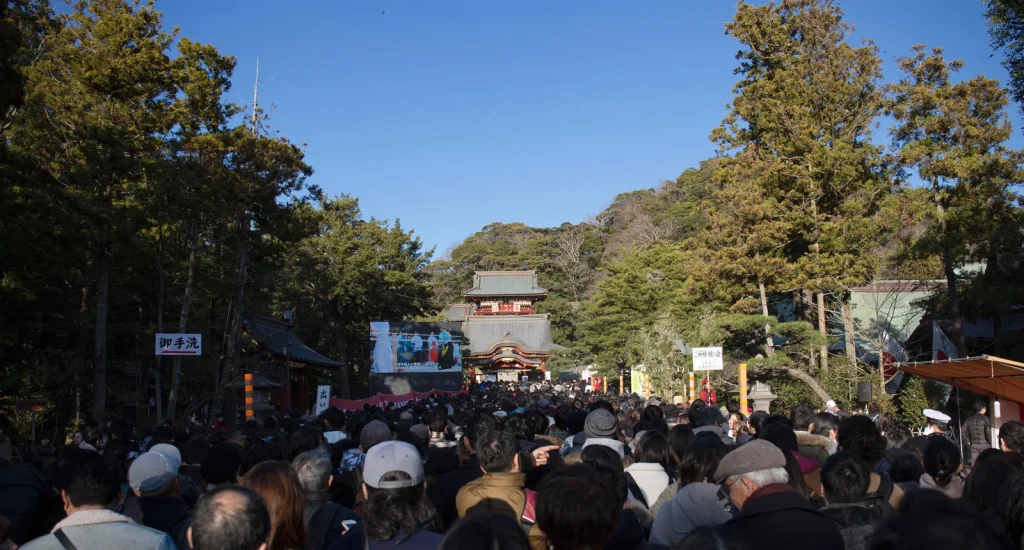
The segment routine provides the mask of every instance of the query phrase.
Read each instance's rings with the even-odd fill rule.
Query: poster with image
[[[376,321],[370,323],[370,341],[372,352],[372,372],[378,374],[406,373],[459,372],[462,368],[462,355],[463,337],[460,323],[429,323]]]

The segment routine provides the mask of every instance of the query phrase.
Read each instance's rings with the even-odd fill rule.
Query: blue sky
[[[257,56],[260,62],[261,104],[274,104],[271,124],[296,143],[306,143],[307,158],[316,172],[312,181],[331,193],[358,196],[365,216],[402,221],[439,254],[489,223],[518,221],[541,227],[581,221],[601,211],[617,193],[656,185],[713,154],[708,132],[721,121],[736,78],[732,73],[738,44],[724,35],[723,26],[736,10],[731,0],[308,0],[287,2],[256,0],[160,0],[167,26],[180,25],[183,36],[213,45],[238,59],[230,100],[250,104]],[[963,76],[982,74],[1005,81],[1000,55],[991,56],[981,0],[845,0],[842,5],[859,38],[873,38],[881,49],[888,79],[898,78],[894,60],[919,41],[944,48],[948,57],[967,61]],[[1021,126],[1014,106],[1014,128]],[[1023,146],[1017,131],[1013,145]]]

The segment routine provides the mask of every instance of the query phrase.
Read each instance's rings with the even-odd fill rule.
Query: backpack
[[[876,491],[866,494],[863,500],[867,503],[874,507],[878,507],[882,511],[883,515],[887,515],[895,511],[890,503],[890,499],[894,490],[894,485],[888,474],[883,473],[878,475],[880,476],[880,485]]]

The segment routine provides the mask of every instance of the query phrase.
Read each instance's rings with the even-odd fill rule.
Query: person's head
[[[372,420],[363,427],[359,436],[359,445],[361,450],[365,451],[376,445],[393,439],[393,435],[391,429],[383,422],[379,420]]]
[[[721,461],[728,453],[728,449],[721,439],[713,434],[696,436],[681,456],[678,474],[680,488],[691,483],[712,482],[716,471]]]
[[[84,435],[81,430],[76,430],[72,435],[72,442],[75,446],[79,446],[84,440]]]
[[[270,514],[271,526],[268,542],[269,548],[274,549],[282,548],[286,549],[305,548],[306,540],[304,517],[304,495],[298,477],[289,463],[282,461],[268,461],[256,465],[240,480],[240,484],[253,490],[262,498]]]
[[[869,470],[873,471],[878,462],[882,459],[887,448],[887,441],[880,433],[877,426],[867,416],[855,415],[842,420],[839,426],[837,441],[839,449],[855,453]]]
[[[1013,475],[1024,470],[1020,455],[1002,452],[991,448],[992,453],[983,460],[977,460],[967,479],[964,489],[963,499],[973,505],[974,509],[982,513],[987,513],[998,508],[1000,491]]]
[[[330,455],[326,450],[319,449],[299,454],[292,462],[292,466],[295,471],[303,491],[306,495],[329,491],[333,477],[332,473],[333,467]]]
[[[810,425],[814,420],[815,411],[811,405],[805,404],[797,404],[792,407],[790,417],[793,430],[798,431],[808,431]]]
[[[765,411],[757,410],[751,413],[748,419],[748,424],[751,434],[755,436],[759,436],[761,431],[764,420],[768,418],[769,414]]]
[[[517,415],[507,418],[503,427],[503,431],[510,432],[517,440],[532,441],[534,438],[534,434],[531,427],[522,415]]]
[[[178,469],[181,460],[175,462],[173,458],[164,453],[151,451],[141,454],[134,460],[129,468],[128,475],[129,486],[137,496],[142,497],[172,496],[177,494],[178,486]]]
[[[786,456],[774,445],[766,441],[754,440],[728,453],[721,461],[714,475],[714,482],[728,485],[731,502],[742,510],[748,499],[759,488],[775,484],[788,484],[789,476],[786,470]]]
[[[187,534],[188,540],[194,550],[266,550],[271,527],[270,515],[261,497],[251,489],[236,485],[225,485],[203,495],[199,500],[193,512],[193,520]]]
[[[615,416],[609,411],[603,408],[597,408],[587,415],[584,426],[584,431],[588,439],[592,438],[595,439],[601,438],[610,439],[615,439],[617,435],[617,429],[618,425]]]
[[[553,550],[599,550],[605,548],[617,526],[622,504],[600,479],[590,466],[582,464],[566,467],[548,476],[542,483],[538,491],[537,502],[537,524]],[[573,503],[586,503],[586,505],[573,505]]]
[[[699,409],[691,418],[695,429],[703,427],[713,426],[718,427],[722,426],[725,421],[721,411],[718,407],[710,407],[706,406]]]
[[[363,510],[364,524],[368,537],[381,542],[393,540],[400,532],[411,536],[431,514],[431,509],[425,498],[425,476],[420,455],[416,447],[402,441],[388,441],[370,448],[366,454],[362,489],[365,500]]]
[[[924,452],[922,461],[925,471],[935,480],[939,487],[946,487],[955,475],[959,473],[962,468],[962,463],[960,451],[956,445],[946,438],[937,436],[930,438]]]
[[[239,474],[243,457],[239,446],[229,442],[222,442],[210,447],[202,459],[201,466],[201,477],[209,485],[216,485],[236,482]]]
[[[572,407],[568,405],[561,405],[555,410],[554,415],[555,426],[559,429],[565,431],[570,431],[570,418],[574,411]]]
[[[899,510],[885,518],[871,536],[868,544],[869,550],[934,550],[938,548],[955,548],[959,550],[1009,550],[1013,548],[991,525],[986,519],[961,501],[952,499],[937,491],[920,490],[906,493]]]
[[[508,509],[508,513],[499,513],[485,511],[476,507],[470,509],[465,517],[456,523],[448,532],[439,546],[439,550],[530,550],[529,541],[516,520],[514,511],[502,501],[498,501],[496,505],[504,504]]]
[[[895,449],[902,448],[905,443],[910,439],[911,435],[910,431],[905,424],[898,422],[893,422],[888,425],[887,428],[883,434],[887,442],[887,449]]]
[[[68,486],[61,492],[65,510],[68,515],[80,510],[112,508],[118,504],[123,473],[118,462],[93,452],[86,452],[76,464],[69,465],[73,468]]]
[[[1016,472],[1006,480],[1000,490],[998,502],[1001,517],[1011,540],[1019,542],[1024,540],[1024,472]]]
[[[977,414],[983,415],[987,414],[987,403],[982,401],[978,401],[973,404],[973,409],[976,415]]]
[[[1024,422],[1018,421],[1010,421],[1005,423],[1000,427],[999,434],[1000,448],[1004,451],[1024,454]]]
[[[481,470],[487,473],[502,473],[519,471],[519,462],[516,436],[511,432],[504,430],[489,430],[479,440],[476,447],[477,455]]]
[[[670,430],[668,438],[668,443],[670,459],[673,468],[677,470],[684,454],[687,448],[693,440],[694,436],[692,428],[688,425],[682,424],[678,424]]]
[[[667,469],[669,465],[668,439],[657,431],[647,431],[641,437],[637,443],[634,455],[634,462],[641,463],[656,463]]]
[[[739,412],[731,412],[728,417],[728,427],[735,435],[746,431],[746,420],[743,414]]]
[[[846,451],[830,456],[821,470],[820,476],[825,499],[829,503],[854,503],[863,500],[870,485],[870,473],[853,453]]]
[[[782,451],[789,454],[799,451],[798,441],[794,430],[784,423],[771,423],[763,428],[760,439],[771,442]]]
[[[908,483],[906,482],[918,483],[921,477],[925,472],[919,456],[915,453],[909,452],[901,454],[892,460],[889,476],[893,483]]]
[[[809,429],[812,434],[827,437],[833,440],[836,440],[838,429],[837,417],[826,412],[819,412],[813,416]]]

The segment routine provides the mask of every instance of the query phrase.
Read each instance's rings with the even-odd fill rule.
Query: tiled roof
[[[284,356],[286,346],[288,360],[293,362],[332,368],[343,367],[342,363],[332,360],[309,347],[298,338],[293,331],[288,329],[286,323],[267,317],[255,316],[246,320],[244,324],[245,330],[261,347],[278,356]]]
[[[464,333],[469,342],[471,355],[486,354],[502,346],[513,346],[525,353],[546,354],[561,347],[553,343],[548,315],[520,315],[468,316],[464,325]]]
[[[472,313],[474,306],[470,304],[455,304],[446,308],[443,313],[445,319],[444,320],[448,322],[462,322]]]
[[[485,271],[477,272],[474,276],[473,287],[465,292],[465,296],[516,296],[521,295],[542,296],[547,294],[547,290],[538,286],[536,271],[509,271],[505,272]]]

